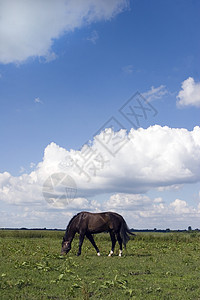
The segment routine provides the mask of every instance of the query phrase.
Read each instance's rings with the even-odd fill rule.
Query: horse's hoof
[[[111,250],[108,256],[111,257],[114,252]]]
[[[77,253],[77,256],[80,256],[81,254],[82,253]]]
[[[98,251],[97,256],[100,256],[100,252],[99,253]]]

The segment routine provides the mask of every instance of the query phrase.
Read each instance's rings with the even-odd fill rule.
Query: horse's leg
[[[120,247],[119,252],[119,256],[122,256],[122,239],[119,232],[117,234],[117,239]]]
[[[116,245],[116,240],[115,235],[113,231],[110,231],[110,235],[112,243],[112,247],[110,252],[108,256],[112,256],[113,252],[114,254],[115,243]]]
[[[81,253],[81,248],[84,240],[85,234],[86,233],[80,233],[79,238],[79,249],[77,255],[78,257]]]
[[[87,233],[86,235],[89,240],[97,252],[97,255],[100,256],[100,253],[98,248],[96,244],[92,235],[93,234]]]

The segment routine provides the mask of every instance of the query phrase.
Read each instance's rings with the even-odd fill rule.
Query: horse
[[[80,234],[79,235],[79,247],[78,251],[77,256],[81,255],[81,250],[82,246],[85,236],[87,237],[95,249],[99,257],[100,255],[100,251],[96,244],[92,235],[93,234],[104,232],[109,232],[111,239],[112,245],[111,250],[108,256],[112,256],[113,255],[116,242],[116,236],[118,241],[120,249],[119,250],[119,256],[122,256],[122,242],[126,250],[126,245],[130,238],[128,234],[134,235],[130,230],[127,225],[123,217],[117,213],[113,212],[92,213],[83,211],[74,216],[69,222],[64,235],[62,243],[61,254],[67,254],[71,249],[71,244],[76,233]]]

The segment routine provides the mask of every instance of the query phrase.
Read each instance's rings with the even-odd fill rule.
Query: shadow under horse
[[[96,213],[84,212],[80,212],[71,219],[66,229],[65,234],[63,238],[62,245],[61,254],[67,254],[71,249],[71,244],[76,233],[80,234],[79,235],[79,247],[77,255],[79,256],[81,253],[81,249],[85,236],[87,237],[95,249],[99,257],[100,255],[100,251],[96,244],[92,235],[93,234],[104,232],[109,232],[111,239],[112,245],[111,250],[108,256],[111,256],[114,252],[116,241],[116,237],[120,248],[119,252],[119,256],[123,255],[122,254],[122,243],[125,249],[128,241],[130,239],[128,234],[134,235],[130,230],[127,225],[123,217],[117,213],[111,212]]]

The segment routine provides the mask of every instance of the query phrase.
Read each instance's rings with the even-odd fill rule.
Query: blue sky
[[[200,165],[200,139],[199,130],[192,134],[194,126],[199,126],[200,98],[200,42],[199,38],[200,18],[200,1],[125,1],[121,0],[99,1],[78,1],[76,5],[69,1],[51,1],[48,8],[45,0],[35,4],[30,1],[18,1],[1,1],[0,42],[0,114],[1,138],[0,157],[1,188],[0,197],[3,216],[0,226],[65,227],[67,221],[74,213],[84,209],[93,211],[109,209],[118,211],[124,215],[130,225],[135,228],[164,227],[185,228],[190,225],[198,227],[200,207],[199,169]],[[62,149],[73,154],[80,149],[89,140],[93,141],[93,146],[100,151],[100,146],[94,145],[94,137],[108,120],[113,117],[129,132],[133,126],[118,110],[138,91],[157,112],[155,116],[150,112],[146,119],[141,116],[139,126],[145,129],[138,138],[138,144],[146,138],[147,144],[138,145],[140,151],[136,153],[136,146],[128,150],[120,149],[121,161],[129,154],[134,167],[134,155],[148,156],[148,150],[152,149],[149,155],[151,163],[159,154],[159,140],[166,144],[167,153],[164,157],[168,163],[162,163],[163,156],[152,170],[159,173],[153,183],[150,179],[153,175],[145,173],[139,183],[140,189],[129,188],[137,182],[138,173],[132,174],[132,184],[124,166],[124,174],[116,176],[114,185],[113,173],[117,172],[119,156],[115,161],[108,157],[109,163],[102,171],[101,180],[96,177],[84,190],[82,180],[74,175],[75,170],[59,169],[60,164],[66,158],[60,154]],[[52,174],[61,172],[69,173],[75,179],[79,193],[74,205],[65,207],[49,207],[42,196],[42,187],[46,178]],[[168,179],[166,169],[169,164],[173,164],[172,172],[180,168],[180,172]],[[26,181],[34,177],[38,198],[34,195],[34,190]],[[166,179],[166,184],[158,180],[161,169],[165,169],[166,173],[161,173]],[[19,190],[19,183],[24,181],[23,191],[14,199]],[[164,133],[164,125],[169,127],[165,139],[159,139]],[[11,224],[6,220],[18,210]],[[59,213],[63,216],[58,225],[56,221]],[[149,161],[140,160],[148,165],[140,165],[141,169],[148,166]],[[155,125],[160,125],[151,132],[150,127]],[[52,163],[55,157],[60,157],[60,161]],[[52,217],[51,222],[47,219],[50,212]],[[125,190],[125,182],[130,185]],[[100,186],[105,182],[105,190]],[[114,126],[115,131],[122,129]],[[24,200],[28,194],[30,200]]]

